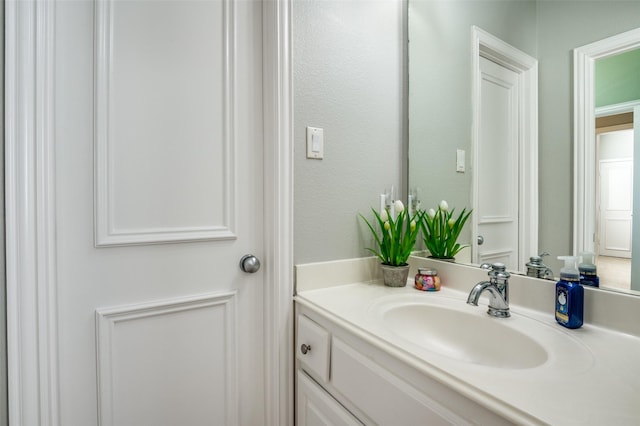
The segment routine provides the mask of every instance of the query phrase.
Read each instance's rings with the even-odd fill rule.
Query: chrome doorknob
[[[478,245],[482,245],[484,242],[484,237],[480,235],[477,238],[477,243]]]
[[[255,256],[251,254],[247,254],[241,258],[240,263],[240,267],[242,271],[249,273],[253,273],[257,272],[260,268],[260,263],[259,259]]]

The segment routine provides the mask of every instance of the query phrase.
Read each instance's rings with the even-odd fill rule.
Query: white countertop
[[[478,307],[466,305],[467,292],[450,288],[444,283],[440,292],[424,292],[414,289],[411,283],[406,287],[391,288],[374,281],[335,285],[329,287],[299,291],[295,301],[326,316],[428,375],[450,386],[457,391],[517,423],[546,423],[556,425],[640,425],[640,337],[587,323],[578,330],[568,330],[556,323],[553,314],[511,303],[512,318],[492,319],[517,328],[531,319],[538,321],[545,336],[543,343],[551,346],[549,359],[541,365],[532,368],[504,369],[451,359],[406,340],[385,326],[385,322],[375,316],[375,306],[389,299],[419,300],[429,297],[429,303],[458,306],[473,315],[486,316],[487,301],[483,297]]]

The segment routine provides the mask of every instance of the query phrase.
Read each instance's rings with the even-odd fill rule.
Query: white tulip
[[[442,200],[439,205],[440,210],[447,212],[449,208],[447,201],[446,200]]]
[[[404,205],[401,200],[396,200],[394,205],[395,211],[395,212],[399,214],[400,213],[404,210]]]
[[[382,222],[387,222],[388,220],[388,214],[386,209],[382,210],[382,211],[380,215],[380,218]]]
[[[436,213],[434,209],[432,208],[429,209],[427,215],[428,213],[429,218],[433,219],[435,217]]]

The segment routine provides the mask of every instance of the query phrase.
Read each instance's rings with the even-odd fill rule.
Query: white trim
[[[118,106],[113,103],[112,89],[113,51],[111,44],[114,37],[114,24],[112,20],[114,0],[95,1],[94,21],[95,25],[95,48],[94,65],[95,85],[94,89],[95,131],[94,139],[95,187],[95,247],[184,242],[206,240],[228,240],[237,238],[234,230],[236,221],[235,186],[236,177],[234,167],[235,162],[234,83],[235,10],[233,0],[223,0],[224,17],[222,27],[224,51],[223,58],[223,121],[224,125],[222,142],[224,155],[222,174],[223,178],[222,223],[218,225],[151,228],[120,228],[116,222],[113,214],[116,195],[113,187],[114,173],[113,145],[117,143],[112,136],[115,132],[112,111]]]
[[[609,105],[595,108],[595,117],[600,117],[619,114],[627,113],[632,112],[636,106],[640,106],[640,99],[611,105]]]
[[[54,1],[31,2],[23,1],[6,2],[6,36],[5,113],[6,133],[5,146],[6,190],[7,325],[9,392],[9,422],[13,425],[55,425],[59,424],[55,249],[55,190],[53,117],[54,113],[53,87]]]
[[[640,47],[640,28],[620,34],[574,49],[574,172],[573,229],[573,253],[587,252],[594,252],[595,214],[595,148],[595,96],[594,92],[595,60],[626,52]]]
[[[520,118],[521,122],[519,138],[520,143],[519,156],[519,235],[519,250],[518,269],[524,271],[528,257],[538,252],[538,89],[538,61],[534,58],[477,27],[472,25],[472,158],[473,170],[478,170],[477,142],[479,138],[478,122],[479,121],[480,83],[480,57],[484,57],[519,74],[520,83]],[[472,208],[477,212],[477,179],[472,178]],[[472,237],[472,261],[477,262],[478,256],[477,239]],[[475,213],[472,217],[472,235],[478,235],[478,218]]]
[[[293,318],[293,119],[293,100],[291,60],[291,0],[263,1],[263,30],[264,140],[265,147],[264,168],[265,177],[264,186],[265,215],[264,219],[265,239],[265,307],[264,311],[265,339],[265,388],[266,426],[294,425]]]

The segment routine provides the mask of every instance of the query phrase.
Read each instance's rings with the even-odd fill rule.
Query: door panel
[[[602,160],[599,167],[600,185],[600,194],[599,255],[630,258],[632,245],[633,167],[633,160],[608,161]]]
[[[55,135],[56,145],[56,250],[60,407],[61,424],[68,425],[133,425],[260,424],[264,422],[263,339],[261,330],[263,306],[262,273],[244,274],[237,265],[243,254],[253,253],[260,257],[263,245],[262,212],[262,135],[261,6],[260,2],[207,1],[169,1],[76,1],[56,3]]]
[[[519,115],[518,111],[519,81],[516,73],[489,60],[481,57],[480,62],[481,79],[480,86],[480,112],[477,171],[477,210],[473,213],[476,215],[478,235],[483,235],[484,243],[478,247],[477,262],[502,262],[509,268],[518,269],[519,232],[518,217],[518,147]]]
[[[235,209],[233,198],[235,188],[233,110],[235,92],[232,85],[234,69],[233,56],[228,48],[233,40],[234,5],[229,1],[121,1],[103,0],[96,3],[96,52],[95,75],[96,146],[97,244],[102,245],[234,237]],[[198,204],[198,208],[183,207]]]

